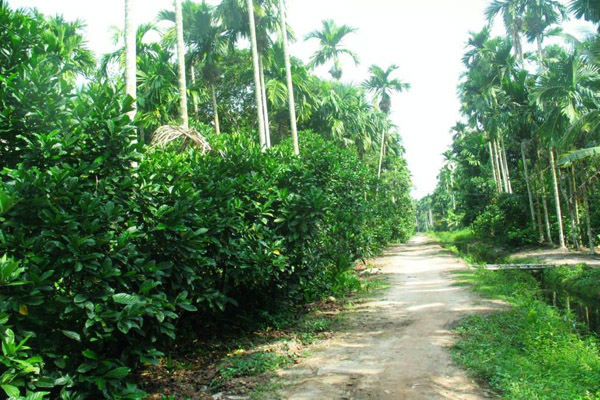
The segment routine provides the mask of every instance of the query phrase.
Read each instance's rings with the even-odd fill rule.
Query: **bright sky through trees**
[[[345,24],[358,28],[358,32],[347,36],[344,44],[358,54],[361,64],[355,67],[351,59],[344,59],[344,74],[342,80],[359,83],[368,78],[368,69],[373,63],[385,68],[394,63],[400,67],[394,76],[411,84],[411,91],[393,95],[392,119],[399,127],[407,151],[406,158],[413,176],[414,196],[419,198],[433,190],[436,184],[436,176],[442,164],[442,154],[451,142],[449,130],[459,118],[459,105],[456,94],[456,88],[462,68],[461,59],[469,31],[479,31],[484,25],[484,10],[489,2],[485,0],[434,0],[426,2],[399,0],[288,0],[288,22],[295,31],[297,41],[291,47],[291,54],[307,62],[318,45],[316,41],[304,42],[303,38],[308,32],[320,28],[322,19],[332,19],[338,24]],[[11,8],[36,7],[45,14],[63,14],[68,20],[80,19],[86,22],[89,47],[99,55],[114,50],[111,26],[123,27],[123,0],[7,0]],[[137,22],[153,21],[159,10],[172,7],[172,0],[134,0]],[[327,65],[318,69],[320,77],[329,77]],[[578,33],[581,29],[571,24],[570,33]],[[503,34],[500,23],[494,34]],[[219,0],[210,0],[215,5]]]

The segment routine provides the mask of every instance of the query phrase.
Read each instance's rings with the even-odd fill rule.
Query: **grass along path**
[[[486,298],[500,300],[509,306],[495,313],[468,317],[458,327],[460,338],[453,350],[454,358],[479,379],[486,381],[505,399],[534,399],[581,400],[600,399],[600,356],[598,339],[587,332],[584,326],[574,329],[575,316],[545,303],[539,283],[531,272],[510,270],[506,271],[481,270],[454,271],[455,277],[463,286],[468,286],[476,293]],[[569,267],[543,271],[544,278],[571,290],[598,294],[598,270]],[[482,258],[488,245],[477,240],[466,232],[444,233],[439,237],[445,246],[472,262],[483,262]]]

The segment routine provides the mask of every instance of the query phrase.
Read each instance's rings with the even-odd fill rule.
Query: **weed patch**
[[[518,271],[497,271],[473,270],[457,272],[458,284],[467,284],[484,297],[501,299],[511,304],[510,310],[484,315],[471,316],[464,321],[457,328],[460,338],[453,350],[454,358],[477,377],[485,380],[506,399],[600,399],[600,356],[598,352],[598,340],[594,337],[582,337],[556,308],[548,305],[541,300],[541,289],[531,274]]]

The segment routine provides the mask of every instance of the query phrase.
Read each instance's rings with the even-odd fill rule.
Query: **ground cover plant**
[[[600,358],[598,338],[576,322],[577,318],[571,313],[552,306],[545,299],[539,279],[543,279],[546,287],[562,291],[578,287],[577,282],[585,286],[589,280],[583,277],[597,275],[595,271],[581,267],[543,270],[541,278],[536,279],[531,272],[514,270],[494,271],[475,269],[456,273],[457,284],[468,285],[477,293],[486,298],[503,300],[507,305],[489,314],[467,317],[457,328],[459,339],[453,350],[454,358],[475,376],[486,382],[505,399],[550,399],[595,399],[600,397]],[[476,258],[479,253],[477,241],[467,248],[467,244],[473,233],[463,232],[438,234],[450,249],[464,248],[458,254],[468,259]],[[477,249],[470,258],[467,249]]]

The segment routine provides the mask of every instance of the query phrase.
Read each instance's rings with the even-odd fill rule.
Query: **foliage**
[[[512,247],[521,246],[525,244],[535,243],[536,237],[536,232],[531,229],[527,224],[528,218],[526,205],[521,202],[518,198],[508,195],[504,195],[499,197],[493,202],[487,206],[483,213],[476,218],[473,224],[473,229],[476,235],[488,238],[494,241],[499,245],[507,245]]]
[[[471,264],[479,264],[503,262],[507,256],[506,250],[498,246],[495,240],[490,240],[475,234],[473,230],[469,228],[450,232],[438,231],[432,233],[433,237],[439,241],[443,247],[451,251],[466,260]]]
[[[148,149],[136,136],[148,139],[151,130],[176,118],[175,70],[168,47],[140,40],[151,25],[138,31],[138,113],[133,125],[127,116],[134,99],[124,96],[121,80],[104,71],[90,74],[90,80],[76,90],[74,74],[86,74],[94,68],[75,25],[34,13],[12,12],[0,1],[0,19],[4,26],[0,56],[0,156],[6,161],[0,174],[0,327],[3,337],[1,388],[10,397],[77,399],[91,398],[132,399],[145,396],[135,385],[135,371],[144,365],[155,363],[184,333],[207,328],[217,321],[294,304],[359,286],[349,271],[355,260],[375,254],[390,241],[407,239],[413,231],[413,205],[409,195],[410,179],[399,140],[391,141],[381,180],[375,178],[374,157],[356,140],[348,145],[345,139],[372,134],[385,118],[369,121],[372,111],[361,90],[352,89],[345,111],[336,102],[338,127],[334,141],[324,139],[332,135],[301,132],[303,158],[294,157],[289,140],[264,153],[251,138],[252,118],[246,78],[250,69],[244,65],[245,51],[233,52],[223,58],[234,63],[222,74],[233,79],[220,89],[220,98],[230,99],[223,120],[238,133],[208,137],[215,151],[207,155],[172,144],[163,149]],[[306,119],[306,125],[326,129],[324,110],[335,105],[328,100],[317,104],[319,118]],[[306,79],[319,90],[329,91],[331,86],[315,79]],[[208,130],[200,120],[192,122],[204,132]]]
[[[478,377],[486,380],[507,399],[544,399],[548,398],[595,399],[600,395],[598,380],[600,376],[600,357],[598,353],[598,342],[595,337],[581,338],[556,309],[539,300],[540,293],[538,284],[531,275],[517,271],[492,271],[479,270],[461,274],[462,281],[470,283],[476,291],[488,297],[500,297],[512,304],[509,310],[496,312],[489,315],[468,317],[458,328],[461,339],[454,348],[455,358]]]
[[[581,265],[573,267],[563,267],[549,269],[544,271],[543,278],[544,285],[559,291],[565,291],[581,298],[588,299],[595,301],[600,299],[600,270]]]

